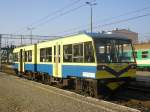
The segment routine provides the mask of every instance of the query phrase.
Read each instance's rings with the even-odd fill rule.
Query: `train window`
[[[142,54],[142,58],[148,58],[148,51],[143,51]]]
[[[50,47],[46,48],[44,48],[40,49],[40,62],[52,62],[52,48]]]
[[[73,62],[79,62],[79,63],[83,62],[83,43],[79,43],[81,44],[77,44],[73,45]]]
[[[56,56],[56,46],[54,46],[54,63],[56,60],[55,61]]]
[[[28,50],[30,51],[25,51],[24,54],[24,61],[27,62],[32,62],[32,50]]]
[[[45,48],[41,48],[43,49],[40,49],[40,62],[45,62],[46,53],[46,49]]]
[[[64,45],[63,48],[63,61],[66,62],[72,62],[72,45],[71,44],[69,45]]]
[[[48,48],[46,48],[46,62],[52,62],[52,48],[50,47]]]
[[[16,62],[18,62],[18,53],[14,53],[13,56],[13,60]]]
[[[95,62],[94,57],[94,53],[93,49],[92,42],[85,42],[84,45],[84,62],[88,62],[86,63],[91,62]]]
[[[121,63],[128,62],[134,62],[134,60],[132,58],[133,54],[132,56],[132,48],[131,42],[126,40],[122,40],[110,38],[111,39],[95,39],[94,42],[95,40],[96,50],[97,62],[100,63],[119,63],[123,62]],[[128,55],[129,50],[131,53],[129,54]]]
[[[60,49],[61,49],[59,44],[58,49],[58,61],[60,64]]]
[[[32,62],[32,50],[29,50],[28,53],[28,62]]]

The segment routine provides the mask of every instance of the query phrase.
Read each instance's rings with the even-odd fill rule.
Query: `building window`
[[[64,45],[63,48],[63,61],[66,62],[72,62],[72,45],[71,44],[69,45]]]
[[[25,51],[24,54],[24,61],[27,62],[32,62],[32,50],[28,50],[30,51]]]
[[[92,42],[87,42],[85,43],[84,44],[84,62],[86,63],[95,62],[94,57],[94,53],[93,49]]]
[[[46,48],[44,48],[40,49],[40,62],[52,62],[52,48],[50,47]]]
[[[13,58],[14,62],[18,62],[18,53],[14,53],[13,56]]]
[[[82,63],[83,61],[83,43],[79,43],[81,44],[77,44],[73,45],[73,62],[77,62]]]
[[[148,58],[148,51],[143,51],[142,54],[142,58]]]

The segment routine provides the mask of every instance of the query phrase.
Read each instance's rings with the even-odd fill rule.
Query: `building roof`
[[[112,32],[119,32],[130,33],[139,34],[136,32],[134,32],[129,29],[120,29],[116,28],[115,30],[112,30]]]

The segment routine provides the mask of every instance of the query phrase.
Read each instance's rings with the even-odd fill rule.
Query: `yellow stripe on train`
[[[107,66],[112,69],[117,72],[118,72],[128,67],[128,64],[120,63],[116,64],[118,63],[114,64],[112,63]]]
[[[123,74],[120,75],[120,77],[136,77],[135,73],[136,75],[136,69],[129,69],[128,71],[123,73]]]
[[[107,70],[101,70],[103,71],[98,71],[96,74],[96,79],[111,78],[116,78],[112,73],[105,71]]]

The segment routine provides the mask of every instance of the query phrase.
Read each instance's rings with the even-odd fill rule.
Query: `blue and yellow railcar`
[[[81,34],[50,40],[45,42],[37,43],[39,44],[24,47],[25,51],[31,50],[33,52],[28,54],[32,55],[32,62],[25,63],[24,67],[24,71],[29,70],[34,73],[42,75],[42,80],[52,82],[56,82],[63,85],[69,85],[77,89],[81,89],[88,92],[91,96],[95,96],[103,91],[103,89],[112,90],[116,90],[119,86],[128,81],[135,78],[136,71],[135,70],[135,59],[131,60],[131,57],[133,57],[133,52],[132,54],[133,49],[131,40],[126,38],[111,34],[105,34],[95,33],[91,34],[85,33],[87,34]],[[127,50],[131,50],[131,56],[125,54]],[[25,59],[29,55],[24,54]],[[17,51],[18,47],[13,52]]]

